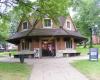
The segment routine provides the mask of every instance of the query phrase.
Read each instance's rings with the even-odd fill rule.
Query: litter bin
[[[20,63],[24,63],[24,55],[20,55],[19,59],[20,57]]]

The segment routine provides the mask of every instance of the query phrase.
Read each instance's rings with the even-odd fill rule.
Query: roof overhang
[[[37,29],[33,30],[28,36],[27,34],[29,31],[30,30],[26,31],[17,33],[11,36],[7,41],[11,43],[16,44],[20,43],[20,40],[23,39],[30,39],[34,38],[35,40],[35,38],[44,37],[73,37],[74,38],[76,42],[80,42],[84,40],[85,40],[87,39],[80,34],[80,33],[72,31],[66,31],[62,29]]]

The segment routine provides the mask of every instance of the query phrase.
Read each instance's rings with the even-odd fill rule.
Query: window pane
[[[72,48],[72,40],[66,40],[66,48]]]
[[[44,19],[44,26],[46,27],[50,27],[51,25],[51,19]]]
[[[70,28],[70,22],[67,21],[67,28]]]
[[[22,50],[29,50],[29,42],[27,41],[23,42],[22,43]]]
[[[27,29],[28,27],[27,23],[28,24],[29,23],[25,22],[23,24],[23,29]]]

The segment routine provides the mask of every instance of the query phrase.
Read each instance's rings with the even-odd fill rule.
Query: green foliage
[[[100,25],[99,27],[100,23],[100,16],[99,18],[100,12],[100,7],[97,6],[97,0],[79,0],[79,2],[75,0],[74,0],[76,3],[77,4],[73,6],[76,8],[77,13],[75,17],[74,18],[74,22],[75,22],[77,27],[82,34],[88,38],[89,38],[90,46],[91,48],[92,46],[92,33],[94,29],[95,26],[97,26],[99,30]]]
[[[77,52],[80,52],[82,56],[83,55],[87,55],[89,52],[89,46],[88,44],[86,48],[82,47],[84,46],[79,46],[76,48]],[[98,48],[100,54],[100,45],[93,45],[94,48]]]
[[[98,16],[100,13],[100,9],[98,6],[97,8],[96,0],[90,0],[92,1],[88,0],[80,0],[79,2],[75,2],[79,5],[75,6],[77,10],[77,13],[74,19],[76,20],[74,20],[77,26],[81,33],[88,37],[92,35],[91,34],[89,28],[93,28],[95,25],[99,25],[100,23],[100,17]]]
[[[1,35],[5,38],[6,36],[6,39],[8,35],[8,31],[10,28],[10,33],[16,32],[16,28],[21,20],[28,20],[30,18],[41,19],[45,17],[46,16],[50,17],[51,18],[56,22],[57,22],[58,15],[59,16],[64,16],[68,14],[68,7],[70,6],[71,2],[70,0],[37,0],[33,2],[29,0],[16,0],[16,4],[15,2],[14,5],[12,9],[8,12],[6,13],[4,13],[0,14],[8,17],[8,20],[3,17],[1,17],[1,20],[4,20],[0,26],[1,26],[0,29],[0,30],[4,29],[2,30],[6,32],[4,33],[0,33],[0,35]]]
[[[32,17],[36,19],[41,19],[45,17],[46,16],[50,17],[51,18],[55,21],[57,21],[57,18],[60,16],[64,16],[68,14],[68,7],[70,6],[71,2],[70,0],[47,0],[49,1],[45,0],[40,0],[33,2],[29,1],[25,2],[24,0],[20,0],[18,3],[18,6],[17,6],[13,9],[16,15],[17,12],[17,16],[19,16],[21,20],[25,20],[31,17],[32,19]]]
[[[8,35],[8,31],[9,27],[7,26],[9,26],[8,21],[4,18],[0,20],[0,41],[5,40],[6,39]]]
[[[18,52],[14,51],[9,51],[11,52],[0,52],[0,56],[9,56],[9,53],[13,56],[14,55]]]

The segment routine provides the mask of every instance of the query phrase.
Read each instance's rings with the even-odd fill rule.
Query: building
[[[35,22],[37,21],[33,19],[32,19],[24,21],[21,21],[18,27],[16,34],[13,35],[9,37],[8,42],[12,43],[17,45],[18,47],[19,54],[31,54],[37,51],[39,51],[39,54],[36,56],[51,56],[62,57],[63,55],[63,53],[70,53],[71,51],[75,52],[76,44],[86,39],[77,31],[76,27],[73,22],[70,16],[66,17],[60,17],[58,18],[59,24],[55,24],[53,20],[47,17],[42,20],[38,21],[37,24],[36,23]],[[36,24],[34,29],[33,28],[34,24],[35,24]]]
[[[96,35],[92,35],[92,40],[93,44],[100,44],[100,37]]]
[[[7,43],[6,46],[6,51],[16,51],[17,50],[17,46],[13,44],[9,43]]]

